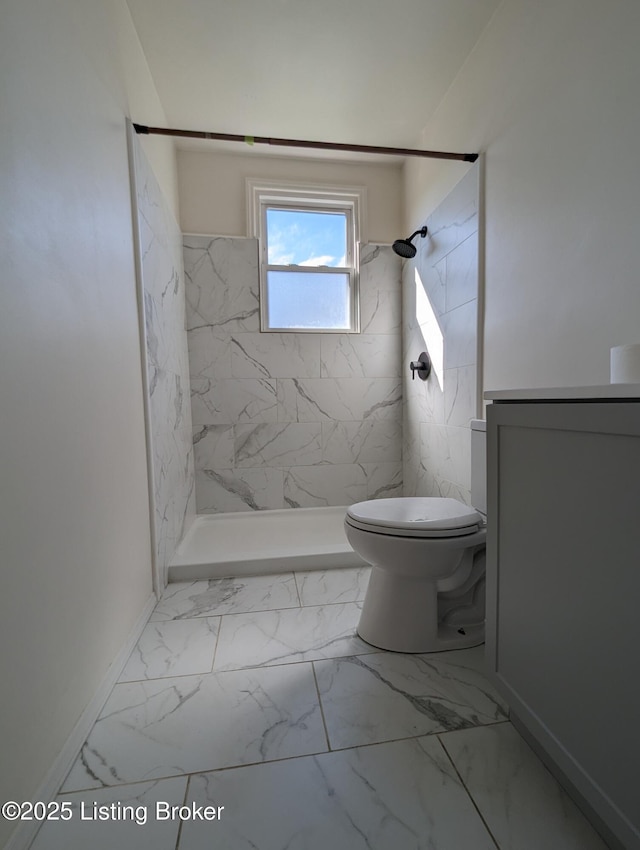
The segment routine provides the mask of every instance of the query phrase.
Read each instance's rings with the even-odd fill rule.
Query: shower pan
[[[205,514],[197,516],[177,550],[169,569],[169,582],[307,570],[362,566],[365,562],[353,551],[346,538],[343,525],[347,507],[339,506]]]

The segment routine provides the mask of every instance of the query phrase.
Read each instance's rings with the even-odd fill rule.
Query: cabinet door
[[[640,402],[568,403],[500,403],[488,408],[487,652],[498,686],[518,718],[627,848],[640,848]]]

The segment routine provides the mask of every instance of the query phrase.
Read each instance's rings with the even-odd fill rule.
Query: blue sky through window
[[[342,213],[320,212],[269,208],[266,212],[267,228],[268,264],[275,265],[329,266],[334,267],[346,265],[346,246],[347,242],[346,215]]]

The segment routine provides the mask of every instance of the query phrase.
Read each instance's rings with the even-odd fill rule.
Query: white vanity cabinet
[[[487,660],[497,686],[510,706],[513,721],[585,808],[612,847],[640,850],[640,386],[487,393],[487,462],[488,486],[487,581]]]

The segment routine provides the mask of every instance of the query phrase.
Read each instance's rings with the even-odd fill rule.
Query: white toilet
[[[471,421],[471,507],[455,499],[423,497],[411,497],[371,500],[352,505],[347,511],[345,522],[346,535],[354,551],[373,566],[357,631],[362,640],[382,649],[411,653],[421,653],[474,646],[484,642],[484,607],[486,514],[486,424],[482,419]]]

